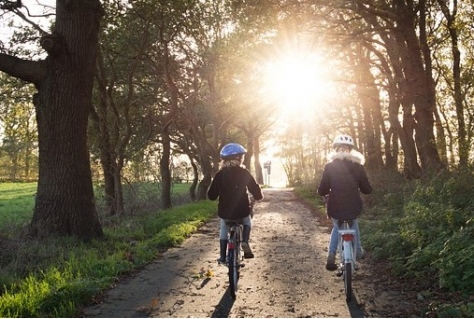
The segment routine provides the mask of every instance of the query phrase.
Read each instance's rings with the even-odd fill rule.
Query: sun
[[[319,107],[331,91],[332,82],[329,78],[330,73],[323,58],[315,53],[289,53],[266,63],[264,68],[265,80],[265,89],[266,93],[282,111],[300,112],[310,112]]]

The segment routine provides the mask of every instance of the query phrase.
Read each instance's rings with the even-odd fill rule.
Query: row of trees
[[[260,155],[263,140],[269,138],[280,139],[281,153],[290,183],[311,179],[322,166],[332,138],[339,131],[355,136],[359,149],[366,155],[368,169],[402,170],[408,178],[419,178],[425,173],[458,165],[465,168],[469,164],[472,129],[470,104],[472,79],[470,75],[472,54],[470,45],[473,5],[454,1],[341,1],[246,1],[140,0],[134,1],[56,0],[56,19],[49,32],[36,25],[31,32],[15,34],[11,40],[18,46],[1,46],[0,71],[33,85],[36,126],[28,129],[38,135],[39,177],[38,190],[31,230],[36,235],[64,234],[90,238],[102,235],[92,191],[91,161],[100,163],[103,172],[108,213],[123,214],[122,176],[124,168],[142,166],[158,159],[163,209],[171,206],[170,192],[172,179],[170,158],[177,153],[187,157],[194,173],[190,194],[194,199],[203,199],[219,160],[219,148],[230,140],[244,143],[249,151],[245,164],[254,170],[258,180],[263,183]],[[263,91],[262,63],[278,58],[279,48],[301,42],[318,44],[314,49],[325,55],[331,70],[336,94],[331,99],[318,101],[320,105],[312,111],[279,121],[276,100]],[[5,128],[14,122],[7,117],[20,109],[21,103],[12,99],[22,86],[15,85],[11,93],[2,96],[2,118]],[[22,42],[38,40],[47,57],[36,60],[18,49]],[[22,14],[21,8],[8,1],[0,0],[6,14]],[[6,139],[1,146],[5,150],[11,147],[12,163],[16,152]],[[274,134],[275,122],[282,130]],[[2,79],[2,87],[8,87],[7,79]]]
[[[53,234],[76,235],[85,238],[101,236],[102,232],[97,216],[92,189],[90,154],[102,164],[109,214],[123,214],[122,175],[124,166],[151,158],[159,158],[161,187],[163,208],[170,207],[170,157],[172,152],[186,154],[195,172],[191,194],[198,199],[205,198],[205,194],[218,160],[218,152],[221,146],[231,140],[245,140],[254,143],[262,132],[257,130],[263,123],[248,122],[240,116],[236,101],[231,101],[229,93],[237,83],[229,83],[226,88],[220,85],[224,78],[230,79],[239,70],[222,67],[232,61],[243,64],[235,53],[227,54],[237,47],[228,45],[242,34],[237,17],[247,8],[219,2],[176,1],[172,3],[165,1],[108,1],[103,3],[92,1],[56,1],[56,18],[51,32],[44,32],[38,24],[33,27],[41,34],[40,44],[48,57],[38,60],[29,60],[6,46],[0,56],[0,69],[6,73],[34,85],[37,91],[33,99],[36,115],[39,157],[39,181],[31,233],[38,236]],[[26,34],[16,34],[12,41],[19,43],[39,37],[33,32]],[[22,8],[6,0],[3,8],[20,15]],[[247,136],[237,131],[238,126]],[[251,117],[252,113],[246,112],[245,116]]]
[[[29,86],[24,86],[18,81],[0,74],[0,81],[2,84],[2,94],[0,97],[0,117],[2,142],[0,145],[0,180],[6,179],[11,180],[36,180],[38,176],[37,159],[37,132],[34,111],[32,104],[28,99],[32,94],[32,88]]]
[[[472,19],[473,3],[453,1],[357,1],[337,1],[330,4],[314,3],[314,10],[309,13],[308,20],[313,22],[312,31],[323,35],[326,43],[331,45],[333,54],[337,54],[340,58],[338,67],[334,68],[336,80],[342,83],[340,95],[326,111],[326,117],[316,125],[309,124],[304,130],[296,129],[289,134],[297,141],[289,142],[284,150],[289,154],[297,154],[289,166],[300,168],[296,180],[312,178],[315,170],[320,169],[334,129],[348,133],[356,137],[359,147],[367,157],[368,169],[386,169],[402,171],[407,178],[419,178],[431,172],[452,168],[467,169],[472,162],[472,86],[473,82]]]

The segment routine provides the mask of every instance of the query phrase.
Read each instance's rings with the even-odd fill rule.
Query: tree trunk
[[[380,140],[380,125],[383,125],[382,121],[377,117],[380,115],[380,104],[379,92],[375,84],[375,79],[370,70],[369,59],[361,55],[356,66],[360,75],[360,80],[357,86],[357,91],[359,99],[361,103],[363,115],[363,121],[365,145],[366,163],[367,168],[372,169],[379,169],[383,167],[383,163]]]
[[[121,165],[120,167],[116,165],[114,167],[114,175],[113,173],[114,179],[114,206],[118,215],[124,215],[125,212],[124,205],[123,186],[121,182],[121,173],[122,169]]]
[[[256,178],[257,183],[261,184],[262,186],[264,183],[263,173],[262,166],[260,160],[260,148],[259,139],[257,136],[254,140],[254,144],[253,142],[255,152],[254,155],[255,179]]]
[[[418,164],[415,143],[413,139],[413,121],[410,109],[405,107],[403,111],[403,127],[400,123],[398,118],[399,110],[399,101],[391,101],[389,103],[389,121],[399,138],[404,154],[404,164],[403,168],[404,176],[411,179],[418,179],[421,175],[421,169]],[[397,96],[393,92],[390,96]],[[396,141],[392,141],[394,146],[397,142]]]
[[[115,197],[115,181],[113,163],[115,162],[115,158],[110,136],[107,126],[107,104],[106,89],[99,79],[99,85],[100,99],[98,103],[97,109],[92,109],[90,117],[98,136],[98,141],[100,152],[100,160],[104,178],[104,192],[106,211],[108,215],[115,215],[117,212]],[[100,68],[98,72],[102,71]]]
[[[392,127],[384,133],[384,140],[385,162],[385,167],[387,170],[397,172],[398,170],[398,135],[395,129]]]
[[[199,175],[198,168],[196,164],[191,156],[189,156],[190,161],[193,171],[193,178],[192,183],[189,190],[190,197],[192,201],[197,201],[196,190],[199,180]]]
[[[405,78],[409,80],[410,84],[406,86],[407,90],[407,97],[406,102],[414,105],[416,112],[414,117],[415,121],[416,143],[421,163],[422,170],[425,172],[441,169],[443,166],[436,148],[434,133],[434,117],[433,112],[435,107],[434,103],[435,99],[434,93],[430,85],[431,69],[430,61],[424,61],[423,57],[423,53],[420,42],[416,35],[416,31],[414,27],[414,8],[409,8],[401,1],[396,1],[399,9],[398,14],[397,27],[399,31],[398,35],[401,36],[399,43],[406,46],[402,49],[401,59],[405,74]],[[424,10],[419,14],[425,15]],[[423,24],[420,28],[424,28]]]
[[[436,144],[437,148],[440,155],[440,158],[444,165],[448,166],[448,156],[447,151],[446,136],[442,121],[438,110],[435,110],[434,117],[435,115],[435,119],[436,137],[437,135]]]
[[[212,172],[213,173],[211,160],[209,156],[203,155],[205,156],[201,156],[201,162],[200,160],[202,175],[203,173],[203,177],[201,181],[198,186],[198,191],[197,196],[198,200],[203,200],[207,198],[207,191],[211,183],[212,176]]]
[[[73,1],[57,1],[55,31],[52,36],[43,37],[42,44],[49,54],[45,62],[46,76],[35,83],[38,91],[34,98],[37,117],[39,144],[39,179],[34,212],[31,224],[31,233],[37,236],[60,235],[70,235],[85,239],[89,239],[103,235],[96,208],[93,191],[87,137],[88,116],[91,109],[92,86],[98,45],[99,24],[103,13],[99,0],[77,0]]]
[[[162,209],[168,209],[172,207],[171,198],[171,179],[170,162],[171,146],[171,142],[168,129],[166,126],[162,131],[161,136],[163,149],[162,156],[160,160],[161,185],[161,203]]]
[[[247,153],[244,158],[243,164],[250,172],[251,168],[251,160],[254,154],[254,147],[253,143],[254,143],[253,135],[249,134],[246,131],[247,135],[247,146],[246,144]]]
[[[110,154],[110,152],[106,152],[105,149],[101,149],[101,163],[103,171],[104,177],[104,194],[105,198],[106,208],[108,215],[115,215],[117,212],[115,201],[115,180],[113,171],[112,166],[112,160]]]
[[[440,6],[447,23],[447,27],[451,38],[451,48],[453,60],[452,67],[454,87],[454,99],[456,111],[456,116],[458,124],[458,136],[459,158],[459,165],[461,169],[467,167],[469,158],[469,142],[467,138],[462,89],[461,82],[461,53],[459,47],[458,30],[459,26],[456,20],[457,10],[457,6],[455,6],[451,12],[450,9],[445,1],[438,0],[437,2]],[[440,126],[438,130],[439,131],[443,128]]]

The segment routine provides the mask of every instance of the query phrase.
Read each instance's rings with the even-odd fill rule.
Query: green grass
[[[125,274],[131,273],[156,259],[163,250],[181,243],[204,223],[216,216],[216,202],[201,201],[162,211],[154,211],[131,215],[122,218],[112,217],[103,217],[104,238],[86,244],[74,238],[53,238],[40,240],[28,238],[6,238],[0,242],[0,317],[78,317],[78,309]],[[5,202],[19,200],[22,196],[9,194],[10,200],[5,199],[2,191],[1,196]],[[186,185],[181,190],[187,191]]]
[[[4,236],[6,231],[11,236],[11,230],[15,228],[14,225],[23,225],[31,220],[34,204],[34,195],[36,192],[37,183],[10,183],[2,182],[0,185],[0,229]]]
[[[23,226],[32,219],[35,198],[34,196],[37,190],[37,182],[31,182],[17,183],[11,182],[0,182],[0,229],[3,235],[10,236],[12,231],[15,231],[18,226]],[[155,210],[159,209],[161,199],[159,186],[155,183],[142,183],[133,186],[127,185],[124,186],[124,196],[127,198],[126,203],[126,210],[135,212],[145,210],[143,209]],[[173,184],[172,191],[172,196],[173,204],[177,205],[189,202],[188,196],[189,184]],[[103,204],[103,194],[101,186],[96,186],[95,191],[97,198],[99,212]]]

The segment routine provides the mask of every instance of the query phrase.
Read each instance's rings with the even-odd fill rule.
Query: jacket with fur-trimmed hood
[[[328,195],[327,208],[327,212],[328,216],[339,220],[346,220],[358,218],[362,211],[363,207],[362,199],[359,193],[368,194],[372,193],[372,187],[369,182],[366,172],[363,165],[365,160],[362,154],[352,149],[351,152],[333,152],[328,155],[329,162],[325,165],[320,183],[317,191],[319,195],[324,196]]]

